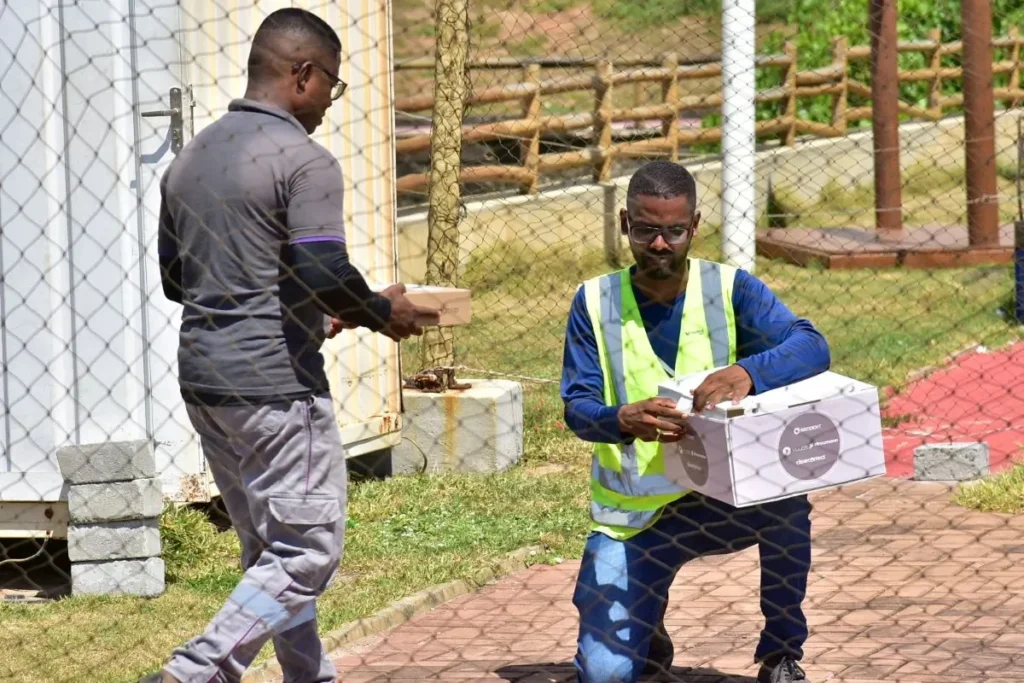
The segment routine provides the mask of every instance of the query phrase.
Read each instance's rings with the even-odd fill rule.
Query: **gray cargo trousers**
[[[258,406],[187,406],[188,414],[201,439],[204,455],[241,542],[244,577],[204,632],[173,653],[164,670],[183,683],[237,682],[268,639],[272,640],[287,683],[328,683],[335,680],[336,670],[321,646],[317,631],[315,600],[325,591],[338,569],[343,549],[346,497],[346,462],[330,396]]]

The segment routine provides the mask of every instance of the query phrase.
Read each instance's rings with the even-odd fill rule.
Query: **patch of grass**
[[[816,200],[810,201],[796,188],[783,184],[773,186],[774,200],[788,215],[787,224],[792,226],[829,228],[846,227],[874,227],[874,189],[870,184],[846,185],[831,178],[821,189]],[[965,183],[962,166],[935,166],[931,164],[916,164],[903,173],[902,193],[904,225],[909,228],[930,225],[966,225]],[[1017,204],[1013,201],[1001,201],[1000,206],[1000,221],[1013,222]],[[1016,192],[1011,181],[1000,176],[998,189],[1001,196],[1014,197]]]
[[[934,163],[917,162],[902,173],[902,188],[905,193],[920,195],[932,195],[936,193],[947,193],[965,188],[965,168],[957,165],[947,166],[940,166]]]
[[[160,521],[162,552],[166,565],[168,583],[183,582],[195,588],[206,590],[210,586],[238,580],[241,574],[238,559],[240,547],[237,537],[234,533],[220,533],[203,511],[187,506],[170,506],[165,509]],[[233,563],[236,567],[225,571],[224,565]],[[196,558],[205,558],[211,562],[196,562]]]
[[[529,36],[520,41],[508,44],[508,48],[513,54],[530,57],[540,56],[546,53],[547,37],[541,34]]]
[[[1019,514],[1024,512],[1024,465],[1015,465],[1011,470],[985,478],[981,481],[960,486],[953,499],[957,504],[969,509],[984,512],[993,512],[1011,514]]]
[[[720,0],[691,0],[683,3],[678,0],[595,0],[592,4],[597,15],[605,19],[616,22],[624,29],[628,30],[663,25],[685,16],[708,16],[720,13],[721,9]]]
[[[492,39],[497,37],[500,33],[502,28],[500,23],[491,21],[478,17],[471,22],[470,31],[473,40],[482,39]]]
[[[1017,163],[997,163],[997,172],[998,176],[1008,181],[1016,182],[1018,171],[1024,179],[1024,168],[1018,170]]]
[[[847,209],[858,208],[868,205],[873,201],[874,191],[872,187],[862,184],[855,184],[845,185],[834,179],[830,179],[820,190],[818,204],[825,207],[833,207],[837,209]]]
[[[581,4],[582,0],[537,0],[527,3],[526,8],[532,13],[552,13],[561,12],[575,7]]]
[[[891,416],[882,416],[881,420],[883,428],[894,428],[906,423],[913,419],[913,414],[902,414]]]

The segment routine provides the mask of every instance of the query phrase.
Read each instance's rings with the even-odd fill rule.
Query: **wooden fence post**
[[[526,193],[533,194],[538,191],[539,175],[540,141],[541,133],[539,122],[541,111],[541,96],[539,88],[541,68],[539,64],[528,64],[524,70],[524,82],[538,87],[536,91],[525,100],[523,119],[532,123],[535,127],[532,132],[521,144],[521,158],[526,169],[530,174],[530,180],[525,187]]]
[[[426,284],[452,287],[456,283],[459,254],[459,218],[461,206],[460,189],[462,130],[465,102],[469,91],[468,75],[465,68],[468,46],[468,0],[436,0],[435,98],[431,134],[431,162],[429,186],[428,232]],[[422,338],[422,368],[454,365],[454,328],[431,327],[426,329]]]
[[[787,146],[794,146],[797,130],[796,122],[797,112],[797,58],[798,54],[796,44],[792,42],[785,42],[783,51],[790,61],[785,74],[784,86],[787,95],[785,111],[784,115],[788,122],[788,126],[783,136],[783,144]]]
[[[613,86],[611,81],[612,71],[612,63],[606,59],[602,59],[597,62],[595,77],[594,134],[594,146],[598,155],[598,159],[595,163],[593,176],[595,182],[609,182],[611,175],[612,159],[611,155],[612,139],[612,126]]]
[[[675,52],[664,55],[663,66],[669,73],[668,79],[662,83],[663,102],[671,108],[672,113],[664,119],[662,133],[669,145],[671,161],[678,162],[679,156],[679,126],[678,122],[679,112],[678,56]]]
[[[941,118],[942,112],[942,83],[941,72],[942,42],[941,29],[935,28],[928,31],[928,40],[934,44],[934,48],[930,54],[929,69],[933,72],[933,76],[929,83],[928,108],[931,115],[936,118]]]
[[[849,79],[847,53],[848,49],[846,36],[834,37],[832,42],[833,62],[841,71],[840,83],[841,91],[833,96],[832,126],[841,134],[845,134],[847,130],[848,83]]]
[[[869,26],[871,37],[871,84],[876,233],[880,239],[897,239],[903,236],[903,211],[900,157],[898,51],[896,0],[870,0]]]
[[[995,128],[993,92],[992,33],[992,0],[961,0],[961,22],[963,29],[963,81],[968,229],[969,247],[991,247],[1000,245],[999,202],[996,166]]]

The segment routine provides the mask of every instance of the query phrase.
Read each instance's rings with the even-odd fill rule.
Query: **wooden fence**
[[[636,66],[642,59],[618,71],[609,60],[593,60],[593,72],[544,79],[540,63],[525,64],[520,82],[475,90],[469,95],[469,106],[520,101],[523,113],[518,118],[463,127],[463,143],[503,140],[520,145],[522,165],[486,165],[462,167],[461,182],[517,185],[525,192],[536,192],[542,175],[566,169],[591,167],[595,182],[609,181],[615,159],[654,156],[678,159],[680,147],[721,141],[722,127],[682,129],[679,124],[680,112],[711,112],[721,108],[722,94],[685,94],[685,82],[721,77],[721,62],[709,61],[681,65],[675,55],[668,54],[658,66]],[[831,65],[800,72],[797,67],[797,49],[794,43],[785,44],[782,54],[756,56],[757,69],[782,69],[782,85],[757,91],[756,103],[781,102],[780,115],[756,123],[758,138],[778,136],[782,145],[793,145],[798,134],[832,138],[845,135],[850,123],[872,118],[872,106],[848,106],[848,96],[870,101],[871,85],[850,78],[849,63],[870,60],[870,46],[847,46],[845,36],[833,39]],[[939,29],[930,32],[928,40],[899,42],[900,53],[923,53],[928,64],[927,68],[899,70],[899,82],[928,82],[927,107],[899,102],[899,112],[911,119],[936,121],[949,109],[963,105],[963,94],[943,95],[943,83],[963,77],[962,67],[943,67],[942,57],[962,53],[962,42],[941,43]],[[1009,50],[1009,59],[994,62],[993,74],[1010,74],[1007,86],[994,88],[994,99],[1012,107],[1024,99],[1020,81],[1024,40],[1015,29],[1008,36],[993,38],[993,47]],[[594,102],[591,110],[559,115],[542,115],[542,98],[557,94],[590,91]],[[629,84],[646,85],[652,83],[661,84],[661,102],[616,109],[614,96],[617,87]],[[583,149],[540,154],[541,136],[591,128],[591,143]],[[612,123],[657,120],[661,119],[661,136],[642,140],[613,142]],[[798,101],[802,98],[832,96],[832,115],[829,124],[798,118]],[[429,150],[431,137],[428,132],[396,140],[398,157]],[[433,94],[422,94],[397,99],[396,110],[405,114],[432,110]],[[397,184],[399,193],[421,193],[427,186],[429,173],[401,175]],[[513,64],[485,64],[480,68],[507,68]]]

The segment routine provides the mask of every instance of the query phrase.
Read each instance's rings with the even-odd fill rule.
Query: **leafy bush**
[[[790,0],[790,12],[787,23],[797,29],[792,39],[797,46],[800,69],[822,67],[833,61],[832,40],[834,36],[846,36],[848,45],[870,45],[868,4],[863,0]],[[900,40],[926,40],[930,30],[939,29],[944,43],[962,39],[960,0],[899,0],[897,29]],[[992,0],[993,36],[1006,35],[1012,26],[1024,30],[1024,4],[1017,0]],[[831,117],[830,98],[818,98],[802,104],[800,117],[827,123]],[[901,100],[920,106],[927,106],[928,82],[901,84]],[[870,65],[866,60],[850,64],[850,78],[870,84]],[[926,68],[925,56],[919,53],[900,55],[902,68]],[[783,37],[777,32],[768,41],[765,51],[775,51],[781,48]],[[962,91],[958,80],[944,83],[944,93],[948,95]],[[959,66],[959,54],[943,58],[943,66]],[[851,107],[860,104],[856,98],[851,98]]]
[[[762,23],[778,23],[787,26],[787,33],[778,30],[769,35],[758,51],[762,53],[780,53],[786,40],[792,40],[797,48],[799,69],[804,70],[825,66],[833,62],[833,38],[845,35],[849,46],[870,44],[868,4],[865,0],[761,0],[758,4],[758,20]],[[930,29],[940,29],[943,42],[961,40],[960,0],[899,0],[897,29],[900,40],[927,40]],[[1013,26],[1024,31],[1024,3],[1019,0],[992,0],[993,36],[1004,36]],[[825,123],[832,122],[832,99],[829,95],[799,100],[797,115],[801,119]],[[925,82],[902,83],[900,95],[903,101],[926,108],[929,84]],[[761,90],[782,84],[783,72],[777,68],[761,68],[757,74],[757,89]],[[847,65],[850,79],[867,84],[871,81],[869,61],[861,60]],[[757,104],[757,121],[770,119],[782,114],[783,102]],[[907,53],[900,56],[903,69],[926,68],[925,54]],[[943,83],[943,94],[948,95],[962,92],[960,79]],[[716,113],[703,118],[702,126],[709,127],[720,125],[721,117]],[[943,67],[960,66],[960,55],[943,57]],[[851,94],[848,99],[851,107],[870,105],[866,99]],[[717,151],[719,145],[702,145],[698,151]],[[1006,58],[996,49],[993,60]],[[998,84],[1007,77],[996,78]]]

